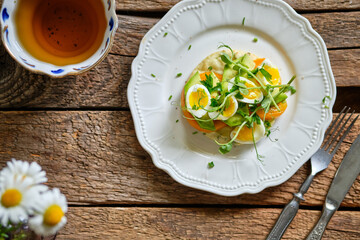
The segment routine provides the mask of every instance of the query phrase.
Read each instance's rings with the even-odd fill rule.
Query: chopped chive
[[[164,37],[166,37],[168,34],[168,32],[165,32],[163,36]]]
[[[195,132],[191,133],[194,135],[198,133],[196,130]]]
[[[154,78],[157,77],[153,74],[150,75]]]
[[[177,77],[181,77],[182,75],[182,73],[179,73],[175,76]]]
[[[188,50],[189,51],[191,49],[192,45],[189,45]]]
[[[169,102],[172,98],[172,95],[170,95],[168,99]]]
[[[214,68],[211,66],[209,66],[208,69],[210,71]]]
[[[325,96],[322,100],[323,103],[325,103],[326,99],[332,100],[331,99],[331,97],[329,96]]]
[[[242,21],[242,25],[244,26],[245,22],[245,16]]]
[[[179,121],[179,119],[177,119],[176,122],[177,124]]]
[[[203,135],[206,135],[206,133],[203,133]]]
[[[213,162],[209,162],[208,164],[208,168],[210,168],[210,169],[214,167],[215,166]]]
[[[258,38],[255,37],[253,40],[253,42],[256,42],[254,43],[258,42]]]

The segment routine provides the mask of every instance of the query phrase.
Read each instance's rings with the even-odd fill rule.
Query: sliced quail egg
[[[209,117],[215,120],[226,120],[233,116],[236,112],[238,108],[238,103],[235,97],[233,96],[227,98],[227,103],[225,103],[225,108],[221,111],[209,112]]]
[[[211,97],[209,92],[206,87],[200,84],[196,84],[189,88],[189,89],[186,95],[186,102],[187,110],[196,117],[199,118],[203,117],[207,112],[205,109],[209,109],[209,108],[211,101]]]

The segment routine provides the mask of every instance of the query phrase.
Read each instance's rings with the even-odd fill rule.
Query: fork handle
[[[310,174],[304,182],[300,188],[299,192],[295,194],[294,195],[293,199],[287,204],[281,213],[275,225],[270,233],[267,237],[267,240],[280,240],[287,228],[290,224],[298,211],[300,203],[300,201],[304,200],[303,196],[307,191],[315,175],[314,174]]]

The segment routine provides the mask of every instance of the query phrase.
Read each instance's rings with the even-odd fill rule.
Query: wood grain
[[[356,10],[360,9],[360,1],[358,0],[349,1],[343,0],[329,0],[325,1],[307,0],[286,0],[286,2],[296,10],[301,11],[338,10]],[[159,11],[166,11],[168,10],[177,3],[181,0],[149,0],[145,1],[141,0],[117,0],[117,10],[124,11]]]
[[[244,208],[139,208],[120,208],[88,207],[76,208],[71,207],[67,215],[68,219],[68,223],[63,230],[61,230],[57,238],[70,240],[74,239],[217,239],[264,239],[271,229],[282,209]],[[327,227],[322,240],[334,239],[360,239],[360,231],[358,227],[360,224],[360,212],[350,211],[337,211]],[[312,210],[300,210],[290,226],[284,235],[282,239],[304,239],[315,224],[320,215],[320,211]]]
[[[149,156],[140,146],[135,135],[132,119],[129,112],[113,111],[67,111],[55,112],[51,111],[43,112],[0,112],[0,167],[4,166],[6,161],[13,158],[39,162],[47,172],[50,186],[60,188],[72,204],[110,204],[114,203],[125,204],[227,204],[283,205],[288,202],[304,180],[309,170],[307,165],[303,166],[290,180],[277,187],[269,188],[258,194],[253,195],[247,194],[232,198],[223,197],[182,186],[174,181],[164,172],[154,166]],[[329,167],[315,178],[314,182],[307,195],[304,205],[317,206],[322,204],[332,178],[344,154],[350,146],[345,142]],[[360,207],[360,175],[341,206]],[[351,143],[360,131],[360,119],[346,140]]]
[[[317,31],[324,40],[328,48],[348,48],[359,47],[360,43],[358,40],[360,37],[360,11],[355,12],[329,13],[317,13],[303,14],[303,16],[309,20],[315,31]],[[117,54],[131,56],[137,55],[138,47],[144,34],[154,25],[158,22],[159,18],[155,18],[132,16],[118,15],[119,25],[118,31],[115,40],[116,40],[111,52]]]

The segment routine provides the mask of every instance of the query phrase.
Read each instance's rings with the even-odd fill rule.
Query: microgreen
[[[226,48],[230,50],[232,55],[231,58],[232,60],[234,57],[234,53],[231,47],[223,43],[222,42],[220,46],[218,46],[218,49],[222,48]]]
[[[259,69],[259,70],[264,77],[265,77],[268,82],[272,83],[271,78],[272,80],[272,75],[263,68]]]

